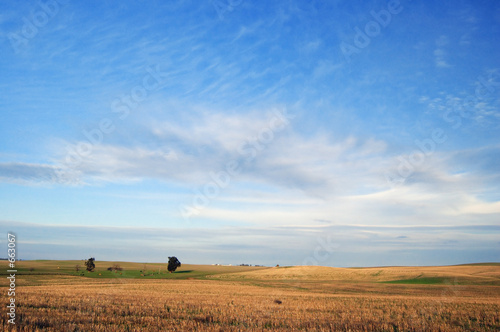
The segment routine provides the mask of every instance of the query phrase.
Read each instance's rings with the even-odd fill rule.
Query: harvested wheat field
[[[398,267],[346,269],[315,267],[251,268],[244,272],[241,267],[220,267],[221,274],[216,274],[217,267],[187,265],[172,274],[158,272],[155,278],[122,278],[118,276],[104,279],[98,270],[85,277],[47,271],[36,275],[36,269],[19,276],[20,285],[16,291],[17,307],[16,327],[12,330],[3,314],[2,324],[5,331],[248,331],[492,331],[500,329],[500,266],[496,264],[443,267]],[[6,298],[2,296],[2,307],[6,306]]]

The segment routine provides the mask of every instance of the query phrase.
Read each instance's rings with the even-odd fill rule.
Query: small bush
[[[115,264],[112,266],[107,268],[108,271],[113,271],[118,272],[116,271],[121,271],[124,269],[117,264]]]

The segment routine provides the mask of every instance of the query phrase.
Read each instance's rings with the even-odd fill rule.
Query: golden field
[[[81,277],[67,269],[75,264],[69,261],[46,261],[36,262],[24,261],[19,263],[20,274],[16,278],[16,326],[7,323],[6,314],[2,315],[3,331],[228,331],[477,331],[495,331],[500,329],[500,264],[438,267],[329,268],[325,267],[291,267],[269,268],[184,265],[174,274],[165,273],[161,264],[119,263],[131,276],[141,272],[137,278],[127,277],[123,274],[105,275],[106,268],[113,262],[99,262],[96,271]],[[8,299],[2,296],[2,307],[6,307]],[[1,285],[5,295],[7,284],[4,280]]]

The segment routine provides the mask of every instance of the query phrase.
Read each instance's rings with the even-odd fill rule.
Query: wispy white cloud
[[[314,70],[313,75],[314,78],[321,78],[321,77],[333,74],[335,71],[341,68],[346,64],[344,63],[337,63],[335,64],[329,61],[320,61]]]
[[[153,138],[154,144],[130,146],[103,144],[93,145],[89,154],[82,156],[75,165],[65,164],[65,154],[51,165],[41,164],[0,163],[1,174],[4,181],[31,183],[54,183],[62,181],[60,176],[68,171],[78,177],[72,182],[89,185],[113,182],[135,182],[151,179],[188,187],[201,186],[211,180],[210,174],[225,170],[226,163],[233,161],[240,163],[241,173],[231,179],[231,187],[217,198],[215,202],[201,211],[197,219],[224,220],[246,224],[305,225],[316,219],[335,219],[347,223],[359,220],[369,224],[413,225],[467,223],[467,215],[482,214],[498,215],[498,202],[485,202],[481,195],[488,192],[485,182],[494,187],[500,180],[491,176],[495,174],[495,162],[484,157],[498,154],[498,148],[492,147],[487,152],[475,149],[449,152],[436,152],[415,169],[404,184],[391,189],[383,175],[388,171],[397,172],[397,165],[387,149],[388,143],[374,138],[361,139],[351,136],[338,141],[326,133],[306,136],[295,131],[293,120],[280,131],[272,132],[258,150],[253,145],[267,131],[274,116],[272,112],[231,115],[196,110],[180,122],[173,121],[144,122],[144,132]],[[276,203],[276,195],[287,197],[288,202]],[[74,152],[82,141],[68,145]],[[479,158],[483,161],[472,166],[467,162]],[[461,168],[467,169],[469,173],[457,172]],[[276,206],[271,206],[262,200],[274,202]],[[255,200],[256,195],[267,198]],[[450,216],[461,216],[453,220]],[[237,204],[232,207],[226,204]]]
[[[370,177],[381,170],[386,143],[372,138],[364,141],[350,137],[336,142],[326,134],[305,138],[295,131],[273,113],[263,114],[230,115],[217,113],[202,113],[190,114],[189,119],[183,119],[182,123],[173,121],[152,123],[146,129],[154,139],[156,148],[115,146],[102,144],[93,147],[89,156],[83,156],[75,168],[86,177],[106,179],[113,181],[131,178],[156,178],[168,181],[182,181],[190,183],[198,183],[208,178],[209,172],[223,170],[226,164],[232,160],[238,161],[243,169],[238,179],[242,181],[255,181],[286,188],[302,190],[315,195],[328,196],[332,193],[356,190],[361,186],[380,185],[378,180],[370,180]],[[274,124],[272,119],[277,119],[280,130],[269,130]],[[82,141],[69,146],[71,150],[77,150]]]
[[[446,47],[447,47],[449,43],[449,39],[447,36],[443,35],[437,39],[435,43],[436,47],[433,53],[435,58],[435,63],[437,67],[442,68],[446,68],[451,67],[447,61],[446,58],[447,53],[446,51]]]
[[[11,162],[0,163],[0,179],[4,181],[22,184],[35,184],[57,182],[57,171],[59,168],[55,166],[49,165],[27,163]]]

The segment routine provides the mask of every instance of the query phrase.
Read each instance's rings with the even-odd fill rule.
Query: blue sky
[[[66,0],[0,4],[0,86],[3,97],[0,102],[0,224],[3,232],[16,232],[20,259],[81,259],[91,255],[101,260],[164,261],[173,254],[186,263],[312,264],[332,266],[429,265],[497,261],[500,256],[500,4],[496,1],[252,1],[244,0],[100,2],[73,3]]]

